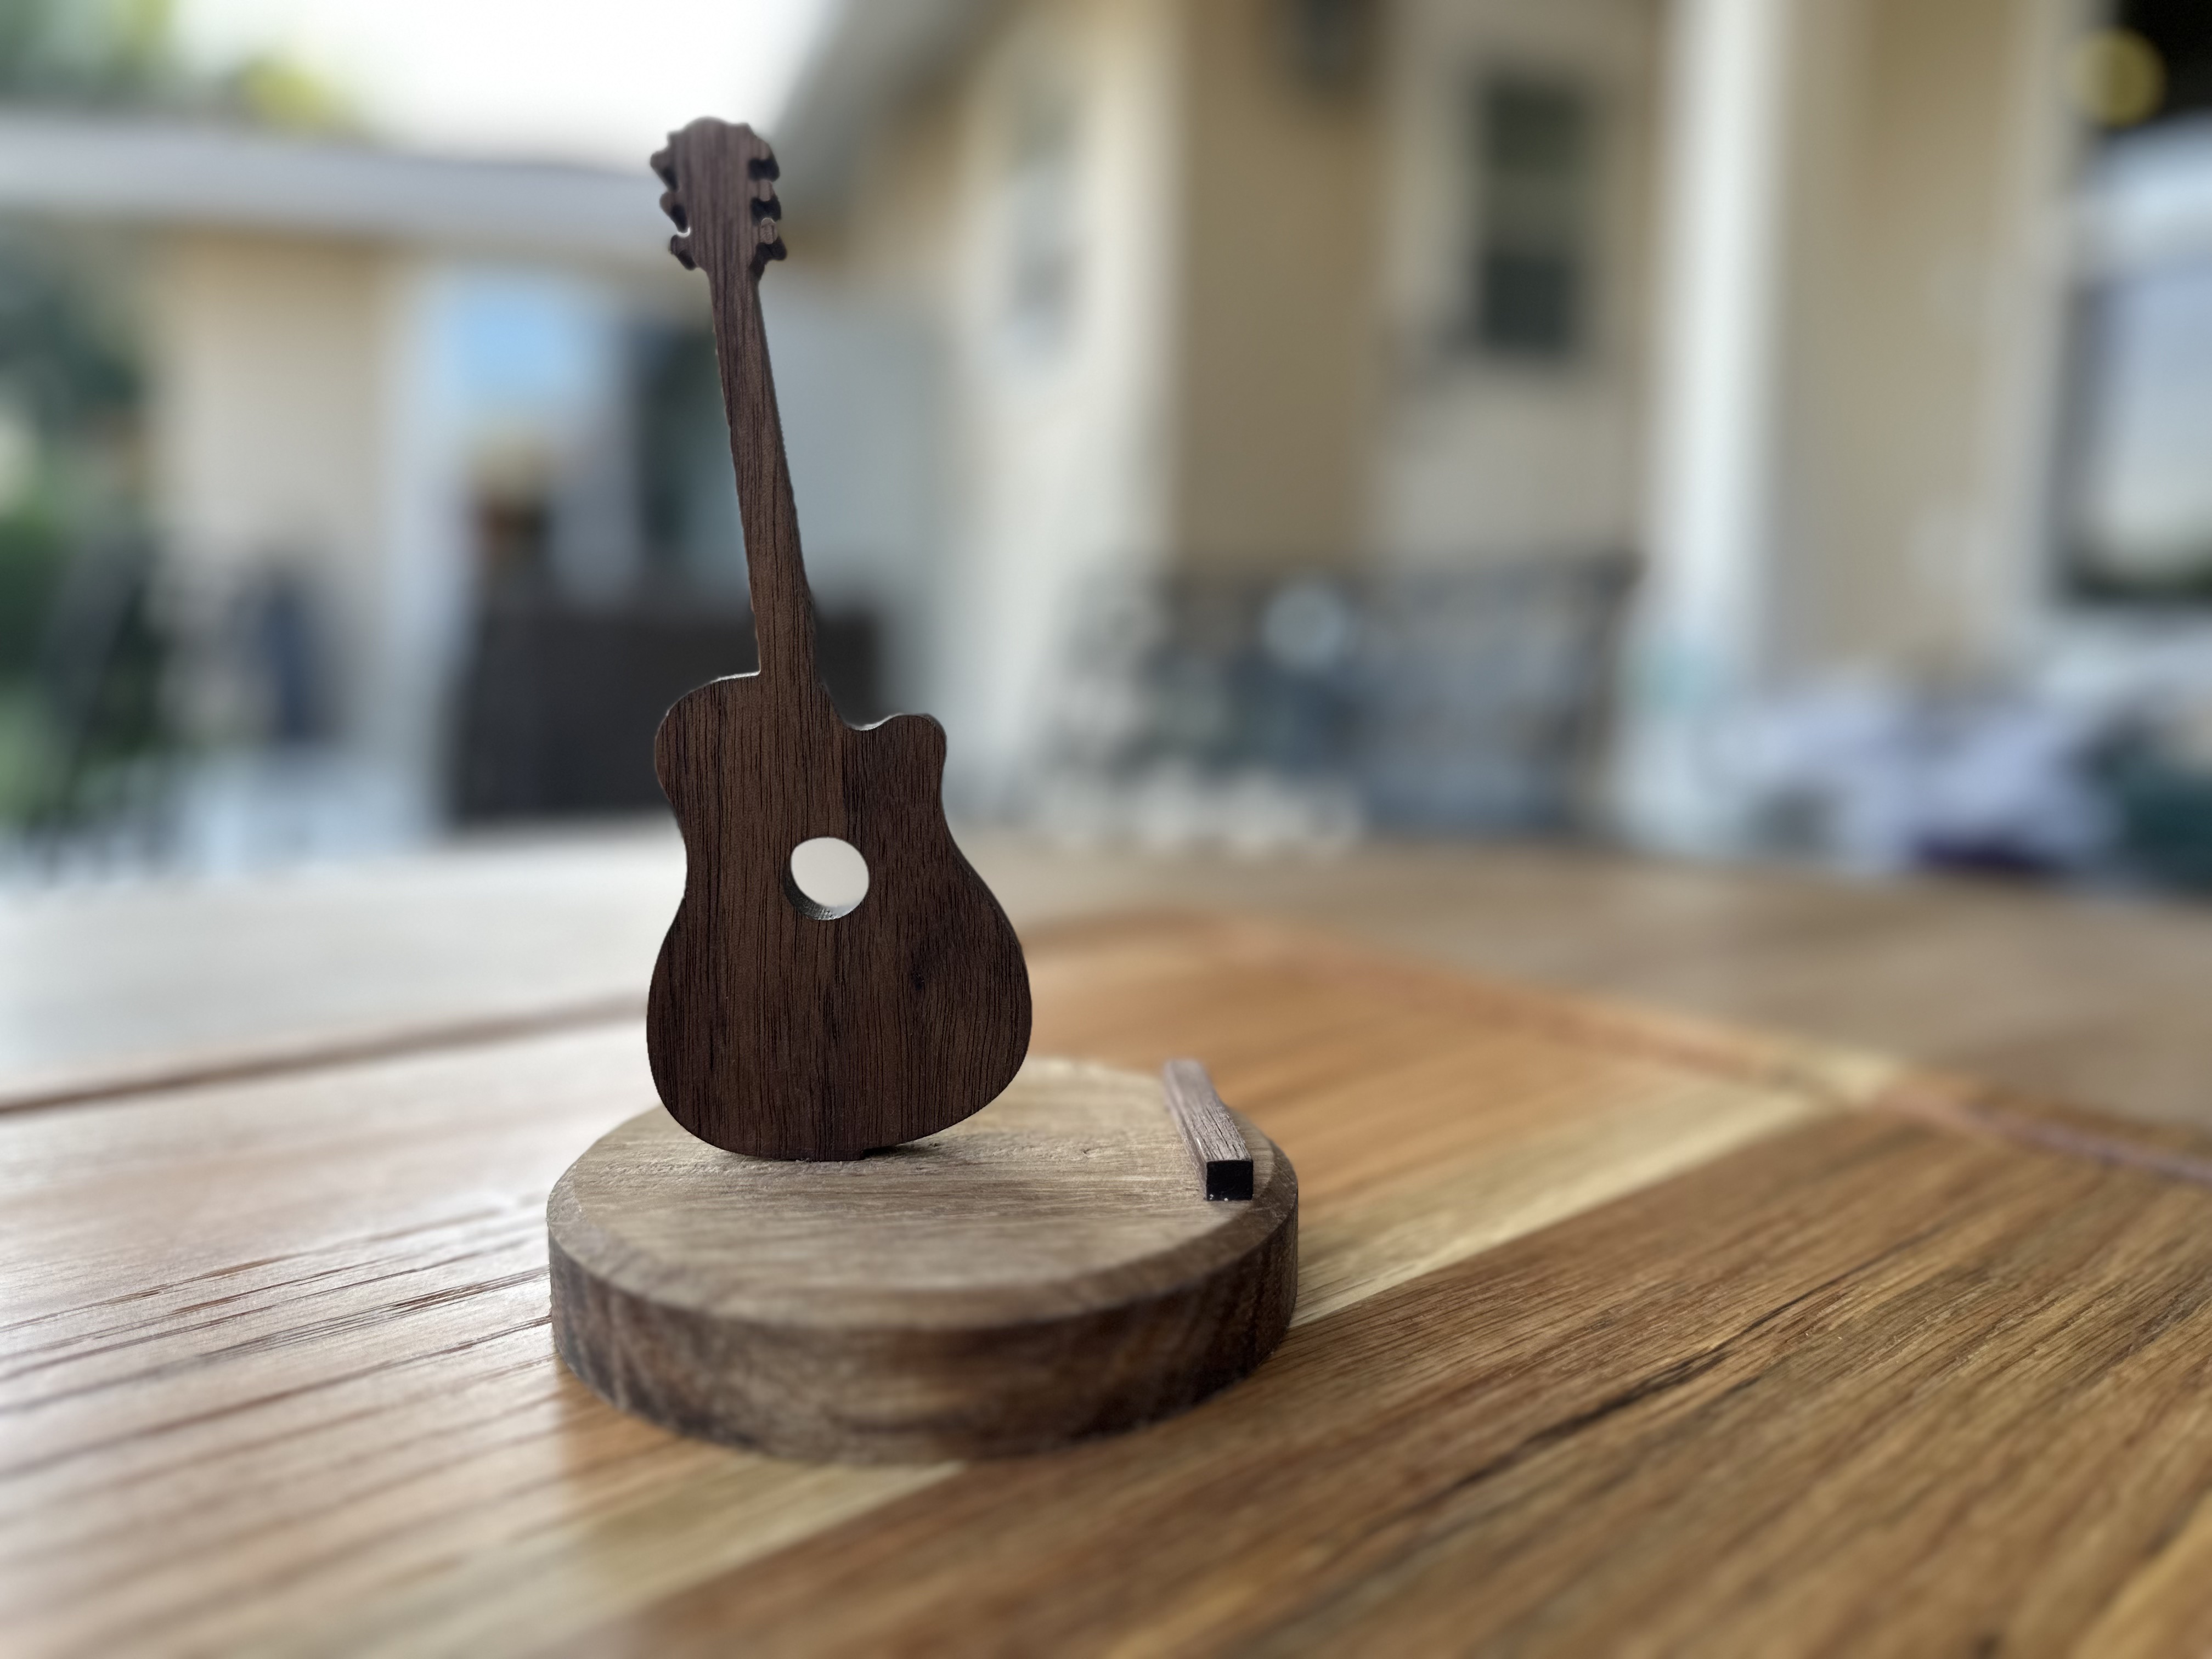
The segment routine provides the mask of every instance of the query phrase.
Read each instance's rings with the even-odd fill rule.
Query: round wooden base
[[[1250,1201],[1209,1201],[1155,1078],[1062,1060],[1032,1060],[991,1108],[943,1133],[851,1162],[811,1164],[746,1158],[694,1139],[659,1109],[632,1119],[596,1143],[558,1182],[548,1206],[554,1338],[569,1368],[608,1401],[678,1431],[801,1458],[844,1462],[920,1462],[1026,1454],[1161,1419],[1187,1407],[1254,1370],[1286,1329],[1296,1294],[1297,1183],[1290,1161],[1247,1120],[1237,1119],[1255,1164]]]

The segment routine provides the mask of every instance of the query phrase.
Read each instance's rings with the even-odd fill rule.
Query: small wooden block
[[[681,1432],[798,1457],[836,1462],[926,1462],[1032,1453],[1173,1415],[1237,1380],[1264,1360],[1286,1328],[1296,1297],[1297,1182],[1287,1158],[1248,1121],[1228,1117],[1253,1170],[1250,1203],[1207,1203],[1192,1178],[1185,1143],[1155,1079],[1067,1060],[1032,1060],[990,1109],[939,1133],[852,1162],[809,1163],[745,1158],[696,1139],[660,1109],[640,1115],[602,1139],[562,1176],[548,1203],[554,1340],[571,1370],[611,1402]]]
[[[1254,1163],[1237,1121],[1220,1098],[1206,1066],[1194,1058],[1169,1060],[1162,1071],[1168,1104],[1199,1173],[1200,1190],[1208,1200],[1249,1200],[1254,1197]]]

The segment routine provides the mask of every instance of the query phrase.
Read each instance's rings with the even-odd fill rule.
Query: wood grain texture
[[[1222,1101],[1205,1066],[1193,1058],[1170,1060],[1161,1069],[1167,1103],[1194,1165],[1202,1195],[1209,1200],[1231,1201],[1252,1199],[1255,1188],[1255,1166],[1238,1122]]]
[[[1034,1059],[992,1109],[933,1136],[854,1164],[807,1164],[737,1158],[686,1136],[663,1111],[643,1114],[601,1139],[556,1184],[548,1208],[554,1340],[570,1369],[607,1400],[680,1432],[805,1459],[854,1462],[927,1462],[1034,1453],[1169,1417],[1244,1376],[1272,1351],[1289,1323],[1296,1292],[1297,1182],[1287,1159],[1256,1128],[1230,1121],[1246,1170],[1258,1170],[1246,1204],[1215,1206],[1194,1189],[1182,1145],[1156,1079],[1101,1066]]]
[[[653,164],[670,187],[662,202],[680,230],[671,246],[708,276],[759,644],[759,672],[714,681],[672,707],[655,738],[655,769],[682,829],[688,865],[684,893],[651,976],[647,1032],[656,1087],[675,1120],[715,1146],[757,1157],[840,1160],[935,1133],[981,1109],[1010,1083],[1027,1048],[1031,1006],[1020,945],[1004,913],[954,843],[940,803],[945,737],[933,720],[903,715],[859,730],[840,718],[815,670],[814,623],[757,293],[762,268],[781,255],[773,154],[749,128],[703,118],[674,134]],[[788,860],[800,842],[833,836],[857,848],[870,871],[867,895],[850,914],[831,915],[793,884]]]
[[[0,1626],[22,1653],[351,1651],[404,1655],[525,1652],[661,1600],[898,1497],[942,1485],[959,1468],[809,1467],[676,1437],[604,1405],[559,1364],[548,1334],[543,1215],[550,1187],[584,1146],[654,1101],[635,1024],[0,1118]],[[1870,1100],[1893,1074],[1861,1061],[1481,984],[1266,926],[1188,918],[1070,928],[1031,940],[1043,1042],[1136,1069],[1203,1052],[1231,1097],[1299,1163],[1300,1328],[1757,1140]],[[1144,1461],[1159,1430],[1113,1442]]]
[[[2212,1608],[2212,1189],[2195,1176],[2209,1149],[2175,1133],[2153,1169],[2021,1141],[1980,1097],[1877,1060],[1475,981],[1279,928],[1216,918],[1087,923],[1032,939],[1041,1043],[1137,1067],[1201,1052],[1237,1104],[1299,1164],[1301,1296],[1291,1334],[1254,1376],[1175,1420],[1038,1460],[904,1468],[810,1467],[675,1437],[604,1406],[552,1354],[542,1257],[545,1193],[583,1146],[653,1103],[635,1027],[608,1027],[0,1118],[0,1616],[11,1654],[730,1651],[2024,1652],[2160,1655],[2202,1649]]]
[[[2022,1653],[2174,1651],[2118,1638],[2202,1630],[2212,1601],[2202,1522],[2212,1489],[2212,1193],[1867,1114],[1814,1124],[1301,1327],[1244,1390],[1152,1432],[1143,1459],[1100,1446],[1041,1463],[972,1468],[644,1612],[580,1635],[577,1644],[673,1654],[717,1650],[1206,1653]]]

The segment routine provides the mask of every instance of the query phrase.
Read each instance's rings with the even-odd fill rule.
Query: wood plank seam
[[[588,999],[529,1012],[483,1017],[348,1038],[323,1039],[294,1048],[280,1045],[192,1062],[161,1064],[55,1088],[0,1095],[0,1114],[25,1113],[71,1105],[100,1104],[447,1050],[489,1045],[643,1018],[647,999],[641,993]]]
[[[1458,964],[1423,960],[1319,928],[1231,911],[1157,907],[1063,921],[1024,934],[1031,951],[1089,947],[1116,939],[1156,939],[1164,932],[1210,933],[1233,954],[1249,952],[1255,960],[1273,959],[1287,943],[1303,946],[1304,972],[1370,993],[1386,986],[1394,1000],[1570,1042],[1597,1042],[1621,1053],[1663,1060],[1743,1083],[1794,1090],[1835,1105],[1863,1105],[1881,1085],[1905,1074],[1911,1063],[1867,1050],[1539,984],[1524,984],[1480,974]]]
[[[2136,1125],[2061,1103],[2038,1101],[2001,1085],[1967,1077],[1930,1072],[1905,1078],[1867,1103],[1868,1109],[1888,1112],[1964,1133],[2195,1186],[2212,1188],[2212,1155],[2157,1144],[2159,1133],[2197,1144],[2203,1138],[2180,1126]]]
[[[2198,1145],[2206,1139],[2182,1127],[2139,1124],[2064,1103],[2039,1100],[1981,1079],[1914,1069],[1830,1044],[1814,1048],[1837,1065],[1885,1067],[1899,1077],[1869,1091],[1838,1086],[1802,1058],[1777,1066],[1746,1050],[1784,1039],[1604,999],[1511,984],[1451,967],[1462,1009],[1523,1029],[1594,1038],[1711,1073],[1796,1089],[1847,1109],[1887,1110],[2051,1152],[2212,1188],[2212,1150],[2203,1153],[2158,1145],[2160,1135]],[[495,1044],[639,1018],[646,1007],[643,994],[628,994],[567,1003],[530,1012],[498,1015],[187,1062],[158,1065],[59,1087],[0,1095],[0,1116],[126,1101],[404,1057]],[[1413,963],[1319,932],[1228,912],[1164,908],[1061,920],[1024,931],[1030,950],[1043,953],[1165,926],[1253,927],[1328,939],[1331,951],[1357,955],[1399,975],[1419,972]],[[2050,1115],[2062,1110],[2083,1121],[2055,1124]]]
[[[1372,989],[1379,979],[1400,995],[1507,1027],[1572,1041],[1588,1041],[1748,1084],[1788,1090],[1835,1109],[1891,1112],[2043,1152],[2157,1175],[2193,1185],[2212,1187],[2212,1139],[2185,1126],[2137,1123],[2069,1102],[2039,1099],[1996,1084],[1853,1048],[1589,994],[1498,980],[1455,965],[1430,963],[1316,929],[1231,912],[1158,908],[1066,920],[1035,933],[1033,949],[1155,935],[1162,928],[1211,927],[1267,940],[1305,939],[1316,975]]]

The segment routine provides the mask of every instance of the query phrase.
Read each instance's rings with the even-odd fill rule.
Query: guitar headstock
[[[650,164],[666,186],[659,204],[680,233],[670,239],[670,251],[686,269],[702,268],[715,281],[740,271],[756,279],[769,261],[787,257],[780,230],[781,205],[773,186],[779,172],[772,149],[748,126],[703,117],[670,136],[667,145],[652,156]]]

